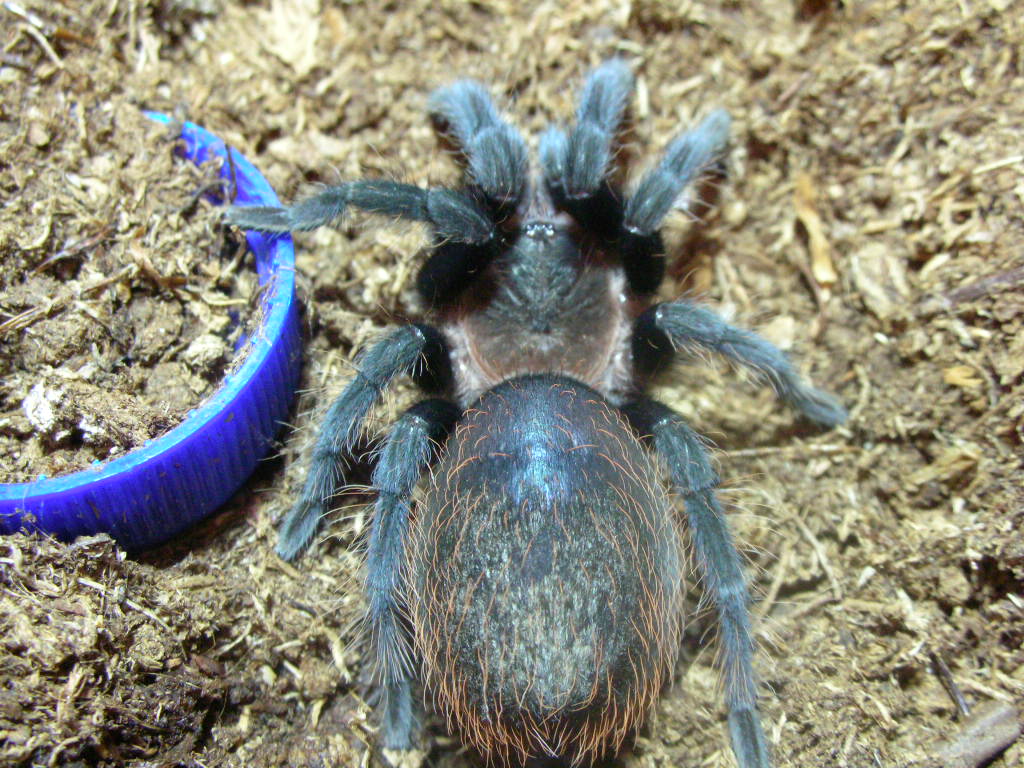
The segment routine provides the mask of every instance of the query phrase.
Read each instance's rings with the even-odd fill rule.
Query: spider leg
[[[757,683],[753,668],[753,646],[748,609],[749,597],[739,555],[735,547],[724,512],[715,492],[720,482],[701,439],[672,409],[649,398],[641,398],[622,409],[639,434],[652,441],[654,450],[666,461],[674,488],[683,496],[692,543],[705,590],[712,600],[718,613],[721,659],[732,744],[740,768],[769,768],[770,764],[767,747],[757,708]]]
[[[329,407],[316,442],[305,482],[298,500],[285,517],[280,534],[276,553],[286,560],[292,560],[308,545],[328,511],[328,505],[340,478],[340,466],[355,444],[369,410],[380,398],[384,390],[396,375],[409,373],[420,386],[429,391],[438,391],[446,388],[452,377],[446,342],[438,331],[428,326],[417,324],[396,329],[364,353],[358,362],[355,377]]]
[[[639,295],[656,291],[664,275],[663,242],[657,230],[670,209],[679,204],[680,196],[721,152],[728,137],[729,117],[723,110],[716,110],[696,128],[676,138],[668,147],[660,163],[642,178],[633,195],[626,201],[608,181],[612,145],[633,86],[633,76],[621,60],[611,60],[594,70],[588,78],[578,106],[576,125],[568,135],[554,127],[548,130],[540,139],[541,164],[557,203],[577,219],[584,228],[617,245],[631,290]]]
[[[429,99],[428,107],[431,114],[445,122],[468,159],[470,176],[489,198],[501,205],[516,205],[526,190],[528,165],[526,144],[515,128],[502,119],[488,91],[479,82],[464,80],[436,90]]]
[[[623,225],[627,231],[643,238],[654,234],[672,208],[681,206],[681,195],[721,154],[728,140],[731,119],[724,109],[714,111],[695,128],[680,135],[670,143],[658,165],[643,176],[626,205]]]
[[[427,305],[434,308],[446,305],[457,299],[473,282],[493,259],[498,250],[494,242],[483,245],[470,244],[451,241],[438,241],[418,271],[415,284],[417,291]]]
[[[640,294],[654,292],[660,284],[665,270],[663,242],[658,230],[668,212],[674,207],[679,207],[685,191],[720,153],[728,137],[729,117],[723,110],[716,110],[695,129],[676,138],[669,146],[661,162],[641,179],[621,214],[619,245],[624,270],[631,289]]]
[[[403,624],[401,586],[404,551],[409,522],[411,494],[420,476],[428,466],[437,446],[444,440],[460,414],[458,407],[443,399],[431,399],[414,404],[396,423],[387,439],[373,474],[373,484],[379,494],[374,515],[367,557],[366,591],[368,600],[367,624],[376,653],[376,663],[382,686],[382,729],[384,747],[392,749],[411,749],[415,721],[411,697],[412,654],[407,633]]]
[[[351,206],[373,213],[426,222],[431,226],[434,234],[434,248],[418,274],[416,288],[428,304],[434,305],[451,300],[467,286],[494,255],[497,231],[485,202],[470,192],[437,188],[425,189],[412,185],[389,181],[363,180],[329,187],[288,207],[232,206],[225,213],[226,222],[245,229],[274,232],[305,231],[329,224],[336,220]]]
[[[785,402],[813,421],[826,427],[833,427],[846,421],[846,411],[834,396],[803,381],[785,354],[775,346],[754,332],[731,325],[710,309],[685,300],[679,300],[652,306],[637,318],[633,338],[633,357],[641,374],[655,373],[670,361],[676,348],[692,345],[712,350],[753,371],[768,382]]]
[[[571,200],[580,200],[594,196],[605,183],[611,162],[611,147],[633,89],[633,77],[627,65],[617,58],[604,63],[589,74],[579,101],[576,114],[576,124],[568,136],[556,129],[549,129],[542,137],[540,143],[541,162],[548,182]]]
[[[334,222],[351,206],[372,213],[425,222],[432,227],[436,236],[444,240],[481,245],[491,241],[495,234],[494,225],[486,209],[469,193],[441,188],[426,189],[413,185],[384,180],[360,180],[327,187],[320,192],[287,207],[249,206],[230,206],[223,216],[227,222],[241,228],[270,232],[308,231]]]

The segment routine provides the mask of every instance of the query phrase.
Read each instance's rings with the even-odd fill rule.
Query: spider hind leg
[[[740,768],[770,768],[770,759],[757,708],[757,685],[753,667],[753,645],[748,607],[748,591],[740,560],[724,512],[716,495],[719,479],[710,462],[707,450],[699,436],[671,409],[649,398],[641,398],[623,409],[637,432],[650,440],[654,449],[666,462],[673,485],[684,499],[692,546],[705,590],[715,605],[719,621],[719,636],[729,724],[733,747]]]
[[[382,685],[382,729],[384,746],[394,749],[411,749],[416,722],[411,699],[411,682],[414,675],[412,651],[405,623],[402,575],[409,524],[413,489],[461,413],[455,405],[443,399],[430,399],[415,404],[400,417],[388,436],[373,475],[373,484],[378,494],[367,556],[366,594],[368,599],[367,626],[374,649],[378,675]]]

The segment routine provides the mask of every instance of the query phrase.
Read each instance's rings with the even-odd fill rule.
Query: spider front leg
[[[367,625],[376,654],[377,669],[382,687],[382,740],[385,747],[391,749],[411,749],[415,722],[411,697],[412,653],[402,619],[403,598],[400,591],[412,492],[420,476],[428,467],[438,445],[444,441],[460,414],[459,408],[446,400],[432,399],[415,404],[396,423],[387,439],[373,474],[373,484],[378,494],[367,556],[366,590],[368,601]]]
[[[413,185],[383,180],[362,180],[326,187],[320,192],[287,207],[259,206],[230,206],[225,213],[225,221],[240,228],[269,232],[307,231],[336,222],[351,206],[377,214],[424,222],[430,225],[438,238],[482,246],[493,240],[495,235],[494,225],[487,212],[471,194],[443,188],[426,189]]]
[[[450,301],[464,289],[493,257],[497,240],[495,226],[486,203],[470,190],[460,191],[438,188],[425,189],[412,185],[389,181],[363,180],[328,187],[316,194],[287,207],[233,206],[226,210],[225,221],[241,228],[269,232],[307,231],[336,222],[350,206],[373,213],[428,223],[434,235],[434,249],[418,275],[416,288],[425,301],[432,306]]]
[[[698,126],[672,141],[659,164],[642,178],[633,195],[627,201],[608,181],[615,135],[620,126],[633,85],[632,74],[623,62],[613,59],[594,70],[588,78],[577,110],[577,124],[568,135],[557,129],[550,129],[541,137],[540,154],[545,176],[557,204],[577,219],[583,227],[617,246],[631,291],[640,294],[656,291],[664,273],[663,243],[658,230],[671,208],[685,206],[684,192],[722,152],[728,138],[730,120],[725,110],[716,110]]]
[[[468,159],[470,176],[489,198],[500,206],[516,206],[526,189],[528,169],[526,144],[517,131],[502,119],[487,90],[478,82],[465,80],[437,90],[430,96],[429,109],[432,114],[446,123]]]
[[[622,256],[623,267],[632,290],[638,293],[651,293],[657,289],[664,274],[664,249],[659,230],[670,209],[687,207],[685,192],[721,153],[728,139],[730,119],[725,110],[716,110],[696,128],[683,134],[672,141],[659,164],[643,177],[626,203],[622,213],[619,246]]]
[[[316,442],[304,486],[298,500],[286,516],[280,532],[277,553],[286,560],[292,560],[307,546],[327,513],[329,501],[335,492],[340,477],[340,467],[352,450],[368,413],[393,378],[401,373],[411,375],[427,391],[441,391],[450,384],[452,374],[446,342],[438,331],[426,325],[414,324],[397,329],[369,349],[358,361],[355,377],[329,407]]]
[[[740,768],[769,768],[770,760],[757,706],[757,685],[752,663],[753,647],[748,608],[749,596],[739,556],[734,544],[724,512],[716,495],[719,479],[710,462],[707,450],[699,436],[671,409],[649,398],[642,398],[622,408],[635,430],[653,443],[653,448],[666,462],[674,488],[683,497],[693,548],[705,591],[714,603],[718,615],[722,666],[732,745]]]
[[[541,137],[540,154],[545,176],[551,186],[569,200],[583,200],[595,196],[605,184],[611,163],[611,150],[616,133],[619,129],[627,103],[633,89],[633,77],[627,65],[619,60],[613,59],[596,68],[587,78],[576,112],[576,124],[568,136],[558,129],[551,128]]]
[[[658,165],[643,176],[626,205],[623,226],[629,232],[639,237],[652,237],[657,231],[672,208],[686,208],[685,192],[722,153],[728,140],[731,120],[726,110],[716,109],[695,128],[680,135],[670,143]]]
[[[633,356],[639,372],[647,375],[657,372],[671,360],[677,348],[693,346],[714,351],[751,370],[770,383],[784,401],[813,421],[825,427],[834,427],[846,421],[846,411],[834,396],[804,382],[785,354],[775,346],[754,332],[731,325],[710,309],[685,300],[678,300],[652,306],[636,319],[633,338]]]
[[[660,284],[665,271],[664,246],[657,230],[640,232],[625,226],[625,211],[622,193],[609,182],[615,136],[620,127],[633,86],[633,75],[623,61],[611,60],[601,65],[588,76],[578,107],[576,125],[568,135],[556,128],[550,128],[540,139],[540,156],[545,178],[556,205],[574,217],[584,229],[596,235],[621,254],[621,261],[630,289],[637,294],[652,293]]]

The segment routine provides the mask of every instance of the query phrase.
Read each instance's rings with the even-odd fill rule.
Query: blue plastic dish
[[[172,430],[123,456],[69,475],[26,483],[0,484],[0,533],[12,533],[22,529],[42,531],[67,541],[84,534],[109,533],[127,550],[139,550],[161,543],[210,514],[232,496],[264,458],[293,400],[301,369],[301,338],[294,284],[294,251],[291,236],[267,236],[250,231],[246,236],[255,258],[262,295],[262,323],[245,343],[250,347],[240,369],[225,377],[219,389]],[[278,198],[266,180],[248,160],[233,150],[219,173],[237,184],[237,203],[245,205],[280,205]],[[184,156],[198,164],[214,156],[228,158],[225,143],[196,124],[183,123],[181,136],[185,143]],[[174,122],[164,114],[146,113],[151,119],[168,125]]]

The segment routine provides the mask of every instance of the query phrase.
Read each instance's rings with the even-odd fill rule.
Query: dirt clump
[[[67,56],[36,54],[32,68],[3,67],[4,99],[0,111],[0,182],[5,200],[0,227],[0,482],[11,483],[67,473],[125,453],[170,429],[216,387],[233,356],[256,277],[240,267],[242,251],[225,240],[201,191],[218,191],[216,164],[199,169],[173,155],[174,143],[166,128],[146,118],[124,89],[127,63],[113,55],[108,38],[80,35],[82,43],[67,30]],[[12,49],[30,54],[37,44],[26,32]],[[39,31],[27,20],[23,29]]]
[[[0,755],[6,764],[64,764],[83,757],[95,761],[124,761],[153,754],[156,746],[181,745],[183,757],[202,730],[208,712],[225,701],[223,670],[188,656],[178,636],[159,614],[188,617],[190,636],[201,636],[216,618],[206,606],[184,600],[179,593],[165,593],[159,581],[125,558],[105,536],[82,539],[69,548],[47,539],[18,536],[6,538],[0,563],[0,629],[4,638],[0,651],[0,672],[6,684],[0,689]]]

